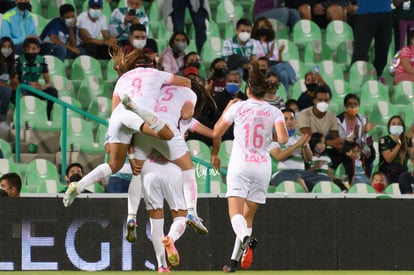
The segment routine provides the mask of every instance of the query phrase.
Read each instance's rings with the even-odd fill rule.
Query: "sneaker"
[[[202,219],[191,214],[188,214],[186,218],[186,223],[194,228],[197,233],[205,235],[206,234],[208,234],[208,230],[202,223]]]
[[[230,265],[224,265],[222,269],[224,271],[222,272],[228,273],[232,273],[236,272],[236,269],[231,267]]]
[[[178,252],[175,247],[174,244],[174,240],[170,237],[169,236],[165,236],[162,241],[167,253],[167,257],[169,262],[172,266],[178,266],[179,264],[179,260],[180,260]]]
[[[241,260],[241,268],[244,269],[248,269],[251,265],[253,262],[253,251],[257,244],[257,239],[252,237],[246,237],[243,243],[243,250],[244,248],[243,254]]]
[[[164,267],[162,266],[158,268],[158,273],[170,273],[170,268],[168,267]]]
[[[69,207],[73,202],[76,197],[76,196],[80,194],[80,182],[71,182],[68,186],[68,187],[63,198],[63,203],[65,207]]]
[[[136,229],[137,225],[135,220],[133,219],[129,219],[126,224],[126,233],[125,237],[128,242],[135,242],[137,238]]]
[[[11,130],[11,126],[5,121],[1,121],[0,124],[0,131],[9,131]]]
[[[122,103],[125,108],[126,109],[131,111],[135,113],[137,113],[137,108],[136,104],[132,101],[128,95],[124,95],[122,99]]]

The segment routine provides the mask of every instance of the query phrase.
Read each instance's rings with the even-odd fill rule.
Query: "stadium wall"
[[[330,198],[320,199],[292,198],[272,198],[258,211],[253,234],[259,239],[252,270],[414,270],[414,205],[411,199],[347,199]],[[147,217],[141,204],[138,219],[138,241],[132,245],[124,240],[124,225],[126,217],[126,197],[114,198],[78,198],[70,208],[63,208],[60,198],[38,198],[0,199],[0,270],[147,270],[145,262],[156,264],[152,245],[147,236]],[[181,257],[181,264],[175,270],[220,270],[224,264],[228,263],[234,243],[234,235],[227,216],[227,204],[225,198],[200,198],[198,205],[199,213],[211,233],[205,236],[197,235],[190,227],[176,245]],[[171,220],[167,218],[165,223],[169,225]]]

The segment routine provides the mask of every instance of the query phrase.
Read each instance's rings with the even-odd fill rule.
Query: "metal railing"
[[[42,91],[32,87],[26,84],[20,84],[16,90],[16,101],[15,110],[16,114],[15,119],[16,138],[15,147],[16,162],[19,163],[20,161],[20,134],[21,122],[20,120],[21,116],[20,112],[21,112],[20,108],[21,94],[22,90],[26,90],[31,92],[53,102],[62,106],[62,128],[61,141],[62,165],[61,172],[62,182],[64,182],[64,179],[66,167],[67,143],[67,108],[75,112],[80,114],[89,119],[103,125],[108,126],[108,122],[103,119],[90,114],[82,110],[48,94]]]

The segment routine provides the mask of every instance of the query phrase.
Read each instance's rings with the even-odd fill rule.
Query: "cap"
[[[187,76],[192,74],[198,76],[199,76],[199,72],[197,68],[192,66],[185,68],[184,71],[184,76]]]
[[[89,0],[88,7],[93,7],[97,6],[102,7],[103,5],[103,4],[102,0]]]

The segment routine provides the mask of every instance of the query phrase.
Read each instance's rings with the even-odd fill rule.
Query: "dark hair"
[[[414,38],[414,29],[410,29],[408,35],[408,40],[407,38],[408,42],[408,45],[412,45],[411,44],[410,40]]]
[[[22,185],[22,182],[20,177],[17,173],[11,172],[13,173],[7,173],[2,176],[1,175],[0,181],[5,180],[7,181],[9,185],[17,189],[18,193],[20,193]]]
[[[14,75],[15,73],[14,69],[15,69],[14,63],[15,64],[14,44],[11,38],[9,37],[2,37],[0,40],[0,49],[3,47],[4,43],[8,42],[11,44],[12,52],[7,58],[0,54],[0,65],[3,66],[5,62],[6,63],[7,63],[8,72],[11,79]]]
[[[184,36],[187,43],[187,46],[190,42],[188,35],[184,32],[174,32],[171,37],[169,41],[169,45],[172,49],[174,45],[174,41],[176,37],[176,36],[181,35],[183,35]]]
[[[214,70],[215,65],[220,62],[222,62],[226,63],[225,59],[221,58],[215,58],[212,62],[210,66],[210,70]]]
[[[348,100],[352,99],[356,99],[359,105],[360,103],[359,97],[356,94],[350,93],[351,94],[347,94],[344,98],[344,106],[346,105]]]
[[[114,60],[114,66],[113,68],[117,71],[118,75],[121,75],[128,71],[138,67],[155,67],[155,60],[150,59],[145,53],[143,49],[133,49],[130,53],[126,53],[119,47],[111,47],[110,50],[110,55]]]
[[[83,173],[83,169],[84,170],[82,165],[79,163],[73,163],[71,164],[66,168],[65,175],[68,176],[70,169],[74,167],[79,167],[82,171]]]
[[[217,106],[215,102],[210,93],[206,90],[204,86],[200,84],[197,80],[193,79],[191,79],[191,88],[193,91],[197,96],[197,100],[194,112],[194,118],[199,118],[202,114],[206,105],[208,104],[212,106],[215,111],[217,108]]]
[[[251,36],[253,39],[260,40],[260,37],[257,32],[259,23],[261,21],[265,22],[266,28],[270,30],[266,36],[266,41],[269,42],[274,41],[275,37],[275,31],[273,28],[273,26],[269,20],[265,17],[260,17],[255,20],[252,30],[252,32]]]
[[[132,24],[130,27],[129,32],[130,34],[134,32],[135,31],[142,31],[146,33],[147,31],[147,30],[145,26],[145,25],[138,23],[136,24]]]
[[[8,194],[5,190],[1,189],[0,190],[0,197],[8,197]]]
[[[258,98],[263,98],[264,96],[271,87],[273,84],[271,83],[267,80],[265,75],[259,70],[259,66],[257,61],[255,61],[251,63],[251,67],[249,73],[248,86],[250,89],[253,95]]]
[[[314,95],[313,97],[316,98],[316,95],[320,93],[324,93],[329,95],[329,99],[332,99],[332,95],[331,90],[329,86],[325,84],[321,84],[317,85],[317,86],[315,90]]]
[[[399,158],[401,163],[404,163],[406,159],[407,151],[408,150],[407,145],[405,134],[406,128],[403,118],[399,115],[394,115],[388,120],[387,127],[388,132],[389,130],[391,125],[391,121],[395,118],[397,118],[399,119],[401,123],[403,128],[403,132],[401,133],[399,137],[401,142],[401,146],[398,155],[399,153]]]
[[[236,24],[236,29],[237,29],[242,25],[249,26],[253,25],[252,24],[250,20],[246,18],[241,18],[243,19],[239,19]]]
[[[353,149],[358,147],[359,148],[361,149],[360,145],[356,142],[352,141],[347,141],[346,143],[345,141],[343,152],[347,153],[348,152]]]
[[[30,46],[30,44],[35,44],[39,49],[40,47],[40,43],[38,38],[34,37],[29,37],[25,38],[25,39],[23,43],[23,49],[24,49]]]
[[[66,13],[71,12],[75,12],[75,11],[74,7],[70,4],[64,4],[59,7],[59,11],[60,17],[63,17]]]
[[[296,117],[295,113],[292,109],[288,108],[286,108],[280,111],[283,113],[288,113],[289,112],[293,114],[294,116],[295,117]]]
[[[290,109],[290,107],[288,107],[292,104],[296,104],[298,107],[298,101],[294,99],[290,99],[286,101],[285,106],[287,109]]]
[[[186,64],[189,57],[189,56],[194,55],[198,55],[198,53],[193,51],[191,52],[187,53],[189,54],[184,55],[183,60],[184,64]]]
[[[309,142],[310,148],[313,153],[314,153],[314,149],[317,144],[320,143],[323,137],[323,134],[318,132],[314,132],[313,134],[312,132]]]

